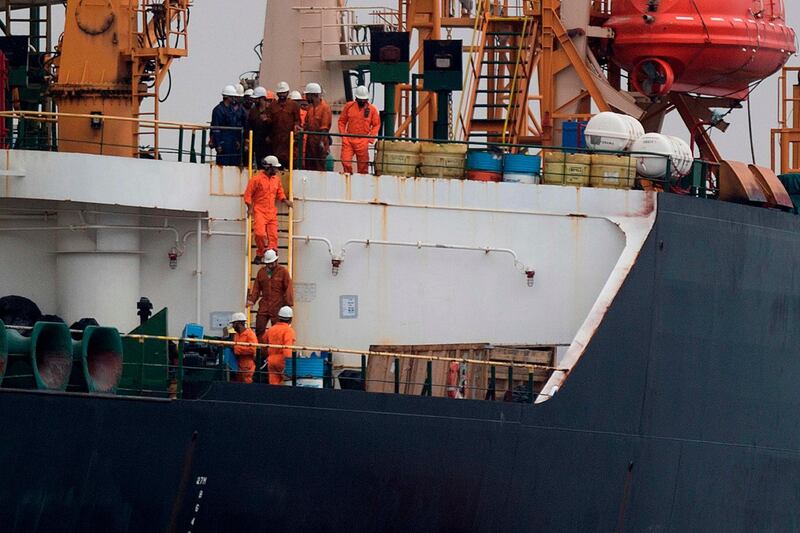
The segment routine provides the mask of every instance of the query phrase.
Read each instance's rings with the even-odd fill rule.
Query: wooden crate
[[[509,362],[553,366],[555,351],[554,346],[498,346],[487,343],[465,343],[459,344],[403,345],[372,345],[370,351],[432,356],[485,361]],[[368,361],[367,370],[367,391],[393,393],[395,389],[395,358],[382,356],[371,356]],[[420,395],[425,381],[427,360],[400,358],[400,394]],[[467,364],[465,398],[472,399],[484,399],[489,382],[490,371],[488,366],[472,364]],[[432,396],[443,397],[447,396],[446,385],[449,362],[445,361],[432,361]],[[496,398],[501,400],[508,387],[508,377],[507,368],[497,366],[496,371]],[[550,371],[538,371],[533,373],[535,390],[539,390],[550,374]],[[514,386],[527,384],[528,374],[520,369],[515,369]]]

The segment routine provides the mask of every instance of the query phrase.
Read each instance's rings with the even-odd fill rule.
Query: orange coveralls
[[[292,350],[288,348],[278,348],[268,347],[268,359],[269,383],[275,385],[279,385],[283,382],[286,363],[286,358],[292,356]],[[296,341],[296,335],[291,325],[285,322],[278,322],[271,327],[266,331],[267,340],[267,344],[282,345],[294,345]]]
[[[316,105],[311,105],[308,107],[305,121],[303,129],[308,132],[320,132],[320,135],[306,134],[304,158],[304,169],[311,170],[324,171],[326,166],[326,159],[330,148],[329,133],[332,122],[332,112],[328,103],[321,99]]]
[[[266,266],[259,270],[248,297],[249,301],[254,303],[258,302],[259,304],[255,327],[256,334],[262,340],[269,321],[276,322],[279,310],[284,306],[294,307],[293,292],[293,285],[291,277],[287,269],[281,265],[277,265],[271,274]]]
[[[244,194],[244,202],[253,209],[253,229],[257,246],[257,255],[262,258],[267,249],[278,250],[278,227],[276,201],[286,200],[286,196],[279,175],[268,176],[262,169],[250,179]]]
[[[234,345],[233,350],[240,370],[232,376],[232,381],[248,383],[253,383],[253,376],[256,368],[255,357],[257,348],[254,346],[246,346]],[[255,332],[252,329],[248,328],[241,333],[236,333],[233,338],[234,342],[254,343],[258,342]]]
[[[375,140],[380,128],[380,119],[378,110],[374,105],[367,103],[362,109],[354,100],[345,105],[338,122],[339,132],[372,137],[370,139],[343,137],[341,153],[342,164],[344,172],[349,174],[353,173],[352,159],[355,152],[358,172],[364,174],[368,172],[369,158],[368,148]]]

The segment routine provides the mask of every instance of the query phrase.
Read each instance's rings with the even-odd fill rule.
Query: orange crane
[[[188,54],[188,26],[190,0],[67,0],[64,33],[58,48],[55,62],[56,80],[50,89],[60,113],[83,115],[79,117],[59,117],[58,141],[61,151],[134,157],[141,156],[158,158],[158,129],[155,123],[159,117],[159,92],[172,61]],[[124,117],[129,120],[102,120],[104,116]],[[141,151],[145,144],[151,148],[146,154]]]

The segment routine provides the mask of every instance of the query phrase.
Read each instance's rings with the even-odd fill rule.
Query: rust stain
[[[350,174],[344,174],[345,197],[346,200],[352,200],[352,178]]]
[[[378,176],[373,176],[373,179],[374,201],[379,202],[380,202],[380,182],[381,178]]]
[[[215,165],[215,166],[218,170],[218,180],[219,193],[225,193],[224,180],[224,167],[219,165]]]
[[[388,205],[383,204],[381,208],[381,240],[388,240]]]

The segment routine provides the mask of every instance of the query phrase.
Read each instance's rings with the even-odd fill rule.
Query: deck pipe
[[[7,342],[8,366],[2,385],[9,388],[22,388],[46,390],[66,390],[72,369],[72,342],[68,328],[64,323],[38,322],[32,328],[30,337],[26,337],[14,330],[2,326]]]
[[[93,393],[114,393],[121,378],[123,367],[123,356],[122,341],[118,330],[112,327],[88,326],[84,331],[81,340],[72,341],[72,347],[73,367],[70,382],[70,389]]]

